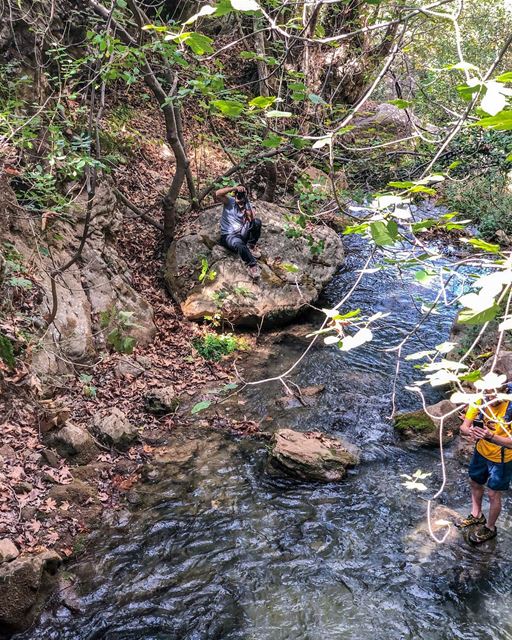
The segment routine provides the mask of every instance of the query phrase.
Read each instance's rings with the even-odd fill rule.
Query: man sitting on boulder
[[[250,276],[254,279],[260,278],[260,270],[255,259],[262,255],[256,247],[261,233],[261,220],[254,217],[254,211],[248,199],[245,187],[241,185],[234,187],[227,187],[217,190],[215,194],[217,200],[224,204],[220,223],[221,231],[221,245],[233,252],[237,252],[242,261],[247,265]],[[234,197],[227,194],[233,192]]]

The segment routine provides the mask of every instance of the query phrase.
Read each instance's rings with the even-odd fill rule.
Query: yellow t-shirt
[[[507,400],[496,405],[487,407],[484,411],[484,425],[493,432],[496,436],[509,437],[512,433],[512,425],[505,424],[503,419],[507,410],[508,402]],[[494,462],[502,462],[502,447],[481,438],[476,444],[476,448],[479,453],[486,458]],[[466,419],[473,420],[478,417],[480,410],[479,405],[470,405],[465,415]],[[512,460],[512,449],[504,448],[504,461],[508,462]]]

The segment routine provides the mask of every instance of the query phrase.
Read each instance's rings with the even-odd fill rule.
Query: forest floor
[[[140,437],[136,444],[124,452],[103,447],[96,461],[84,466],[73,466],[45,446],[42,437],[43,407],[38,396],[37,381],[21,358],[13,372],[4,368],[0,392],[1,437],[0,446],[0,537],[12,540],[20,552],[50,548],[69,558],[82,551],[88,534],[99,520],[124,506],[134,484],[139,480],[144,464],[151,460],[154,451],[177,425],[185,426],[194,420],[190,408],[203,391],[234,381],[233,357],[219,362],[207,362],[193,349],[192,340],[202,335],[205,328],[184,319],[179,308],[166,291],[163,278],[163,250],[158,231],[140,220],[126,215],[123,229],[117,240],[118,251],[130,267],[133,287],[152,305],[157,334],[152,344],[144,348],[136,347],[133,356],[145,358],[151,365],[139,376],[119,375],[118,364],[125,356],[107,352],[88,373],[92,379],[85,385],[79,378],[54,400],[73,424],[86,426],[95,414],[113,406],[120,408],[139,429]],[[115,173],[116,186],[138,206],[158,218],[161,195],[172,177],[173,165],[163,138],[163,132],[144,109],[130,105],[130,151]],[[191,398],[177,412],[159,417],[144,410],[144,393],[152,388],[171,385],[182,398]],[[212,169],[221,173],[227,161],[218,149],[206,148],[199,135],[192,166],[198,181],[204,183]],[[214,426],[241,434],[253,432],[258,427],[250,421],[237,422],[217,419]],[[27,295],[23,301],[23,313],[37,315],[37,297]]]

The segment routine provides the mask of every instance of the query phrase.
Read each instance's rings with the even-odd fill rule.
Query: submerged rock
[[[262,237],[259,246],[263,254],[259,262],[262,277],[253,282],[239,257],[220,246],[219,223],[222,207],[207,211],[200,216],[196,228],[173,242],[168,250],[165,271],[166,284],[174,298],[178,301],[185,316],[190,319],[201,320],[207,315],[220,314],[234,324],[253,326],[264,319],[267,326],[292,320],[309,303],[313,303],[343,261],[343,248],[339,236],[330,228],[318,226],[300,232],[299,237],[287,238],[286,229],[293,225],[287,219],[287,212],[275,204],[256,202],[253,207],[263,223]],[[312,246],[317,248],[318,254],[311,251]]]
[[[311,480],[325,482],[332,482],[341,480],[346,474],[347,468],[359,464],[360,456],[358,448],[342,440],[330,437],[320,432],[299,432],[289,429],[281,429],[273,434],[270,452],[271,461],[276,463],[288,473],[303,480]]]
[[[61,558],[56,552],[45,550],[35,555],[22,555],[11,561],[0,564],[0,629],[7,634],[19,632],[29,628],[39,614],[46,600],[56,583],[57,577],[57,570],[61,563]]]
[[[457,411],[453,412],[456,406],[447,400],[444,400],[434,405],[427,406],[428,414],[422,409],[417,411],[409,412],[404,412],[396,415],[394,422],[395,429],[402,440],[406,440],[412,444],[417,446],[434,447],[439,445],[439,432],[442,416],[452,412],[449,416],[444,419],[443,428],[443,444],[447,444],[453,440],[455,435],[458,431],[461,421]]]
[[[113,445],[120,448],[127,447],[138,437],[138,430],[128,419],[125,413],[116,407],[112,407],[107,414],[100,415],[96,415],[93,420],[93,428],[99,439],[108,445]]]

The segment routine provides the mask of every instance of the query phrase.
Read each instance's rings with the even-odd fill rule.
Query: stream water
[[[398,446],[389,418],[395,358],[382,348],[393,345],[418,321],[419,313],[411,303],[411,296],[433,297],[410,276],[390,269],[365,276],[349,307],[360,307],[365,314],[380,311],[393,313],[376,328],[377,340],[348,354],[320,344],[310,352],[293,379],[300,387],[323,383],[326,389],[312,406],[283,409],[275,400],[285,394],[279,382],[253,388],[227,408],[230,412],[264,420],[264,424],[320,430],[347,438],[363,448],[363,462],[341,484],[306,484],[278,475],[267,466],[265,443],[199,429],[175,434],[173,463],[162,464],[157,479],[138,487],[141,504],[98,533],[84,558],[72,569],[79,579],[82,613],[74,615],[64,608],[46,614],[36,629],[18,637],[24,640],[366,640],[512,639],[512,563],[507,498],[498,541],[482,549],[470,547],[453,529],[446,543],[438,546],[426,533],[426,504],[421,495],[404,489],[400,475],[420,469],[433,471],[428,483],[432,494],[440,484],[439,451],[413,450]],[[265,362],[244,373],[252,378],[280,372],[300,354],[305,342],[294,332],[282,332]],[[347,262],[325,292],[324,305],[335,304],[354,282],[354,272],[362,267],[368,250],[363,239],[353,238],[347,242]],[[448,453],[448,484],[440,502],[464,514],[467,510],[468,495],[465,466]],[[448,338],[452,317],[448,314],[431,315],[407,349],[407,353],[439,344]],[[418,408],[418,398],[402,389],[418,375],[410,362],[400,372],[397,399],[398,408]]]

